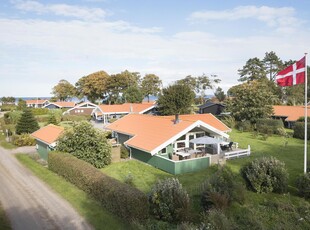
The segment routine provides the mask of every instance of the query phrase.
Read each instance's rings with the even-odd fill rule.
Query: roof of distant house
[[[25,100],[26,102],[26,104],[43,104],[47,101],[49,100]]]
[[[277,106],[273,106],[274,112],[274,116],[283,117],[288,117],[284,120],[289,121],[297,121],[300,117],[304,117],[305,115],[305,106],[289,106],[275,105]],[[310,108],[308,108],[308,116],[310,116]]]
[[[200,109],[202,109],[216,105],[218,105],[224,107],[224,105],[219,103],[210,102],[206,102],[205,104],[199,106]]]
[[[55,105],[60,108],[71,108],[75,106],[76,105],[75,102],[71,102],[61,101],[59,102],[51,102],[47,105],[44,107],[47,107],[52,104]]]
[[[103,104],[98,106],[102,112],[102,113],[106,114],[121,113],[142,113],[151,109],[156,106],[155,105],[154,102],[147,103],[146,102],[142,103],[129,103],[119,104],[107,105]]]
[[[154,116],[138,114],[129,114],[109,125],[105,128],[121,133],[126,134],[133,137],[126,142],[127,145],[154,154],[181,136],[198,126],[203,126],[215,133],[228,137],[228,135],[224,133],[230,131],[228,127],[211,114],[204,114],[182,115],[179,116],[180,121],[175,124],[175,116]]]
[[[35,139],[39,139],[38,140],[50,145],[51,144],[55,142],[60,136],[63,132],[64,131],[64,127],[58,126],[52,124],[48,124],[50,125],[45,126],[31,134]]]

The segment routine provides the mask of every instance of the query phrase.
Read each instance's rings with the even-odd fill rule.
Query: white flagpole
[[[305,129],[304,146],[304,173],[307,173],[307,125],[308,115],[307,102],[308,104],[307,97],[307,81],[308,83],[307,76],[307,53],[305,53]]]

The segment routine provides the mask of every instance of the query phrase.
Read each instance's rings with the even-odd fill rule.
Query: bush
[[[61,121],[74,121],[76,122],[87,121],[91,120],[91,116],[89,115],[64,115],[63,117],[62,115]]]
[[[293,129],[294,130],[293,137],[296,138],[300,139],[304,139],[305,135],[304,136],[305,132],[305,123],[303,122],[296,122]],[[310,140],[310,123],[308,123],[307,126],[307,140]]]
[[[32,112],[35,116],[40,115],[47,115],[49,113],[49,109],[45,108],[32,108],[32,110],[31,108]]]
[[[22,113],[23,112],[19,111],[15,110],[17,111],[12,111],[4,114],[4,120],[5,124],[15,124],[13,125],[17,124],[18,120],[19,120],[22,114]]]
[[[258,119],[256,124],[256,128],[258,132],[270,135],[273,134],[279,134],[278,131],[279,127],[280,129],[284,127],[282,120],[270,119]]]
[[[164,221],[173,222],[179,222],[188,220],[189,216],[190,208],[190,201],[188,193],[182,188],[182,186],[176,178],[169,178],[164,180],[157,182],[153,187],[149,195],[150,211],[156,218]]]
[[[22,134],[20,135],[13,135],[11,138],[11,142],[15,145],[20,147],[23,146],[34,146],[36,143],[35,139],[28,134]]]
[[[285,164],[275,158],[271,157],[261,157],[263,158],[256,159],[242,167],[240,171],[242,176],[245,180],[248,188],[258,193],[268,193],[270,192],[283,193],[287,190],[288,182],[288,174],[285,168]]]
[[[236,124],[236,121],[234,117],[230,116],[223,116],[225,117],[221,118],[221,121],[227,126],[231,128],[235,128]]]
[[[236,128],[240,131],[249,132],[253,130],[253,127],[250,121],[246,120],[247,121],[240,121],[236,123]]]
[[[299,195],[305,198],[310,198],[310,172],[307,173],[302,175],[297,178],[297,180],[296,185],[298,189]]]
[[[129,220],[143,220],[148,218],[148,205],[147,196],[137,189],[120,182],[119,181],[104,174],[85,161],[80,160],[70,154],[51,151],[48,156],[48,165],[50,170],[64,177],[64,178],[89,194],[97,200],[109,211],[122,218]]]
[[[205,230],[209,229],[220,230],[229,230],[238,229],[236,225],[233,220],[229,219],[221,210],[211,210],[207,212],[202,214],[201,227],[200,225],[199,230]]]
[[[244,189],[241,183],[239,183],[236,177],[230,169],[226,166],[217,169],[219,170],[213,174],[204,184],[205,189],[204,190],[201,197],[201,205],[205,211],[212,209],[210,208],[222,209],[226,208],[232,201],[236,201],[240,203],[244,203]]]
[[[129,151],[128,150],[125,146],[121,145],[121,158],[125,159],[129,157]]]

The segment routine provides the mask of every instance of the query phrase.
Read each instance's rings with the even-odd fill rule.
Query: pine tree
[[[39,129],[39,125],[35,118],[30,109],[25,109],[21,116],[21,117],[18,121],[18,122],[16,126],[16,134],[19,134],[17,135],[24,133],[31,133]]]

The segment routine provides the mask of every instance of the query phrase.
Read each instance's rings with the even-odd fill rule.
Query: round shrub
[[[250,121],[246,120],[245,121],[241,121],[237,122],[236,127],[239,131],[248,132],[252,131],[253,129],[253,127]]]
[[[278,134],[278,129],[284,127],[283,121],[279,119],[278,120],[274,119],[258,119],[256,125],[256,129],[261,133],[267,134],[269,135],[274,134]]]
[[[296,185],[298,189],[299,195],[305,198],[310,198],[310,172],[307,173],[302,175],[297,178],[297,180]]]
[[[129,153],[128,149],[124,146],[122,144],[121,149],[121,158],[124,159],[125,159],[129,157]]]
[[[226,166],[219,168],[217,172],[212,175],[203,185],[204,189],[201,198],[201,205],[205,211],[212,209],[210,208],[222,209],[226,208],[232,201],[236,201],[243,204],[244,198],[244,189],[241,183],[237,179],[231,170]]]
[[[305,135],[304,136],[305,132],[305,123],[303,122],[296,122],[293,129],[294,130],[293,137],[296,138],[300,139],[304,139]],[[308,132],[307,140],[310,140],[310,123],[308,123],[307,126],[307,134]]]
[[[35,139],[28,134],[22,134],[20,135],[13,135],[11,138],[12,143],[17,146],[21,147],[22,146],[34,146],[36,142]]]
[[[228,218],[223,211],[214,209],[202,214],[200,227],[197,229],[204,229],[225,230],[229,230],[238,229],[234,221],[233,220]]]
[[[173,222],[180,222],[188,220],[189,215],[190,211],[190,201],[188,193],[183,189],[178,179],[174,178],[169,178],[158,182],[155,184],[151,191],[149,195],[150,211],[156,218],[164,221]]]
[[[241,175],[245,180],[248,188],[258,193],[268,193],[270,192],[283,193],[287,190],[288,180],[288,174],[284,163],[280,161],[273,157],[263,157],[254,160],[241,168]]]

